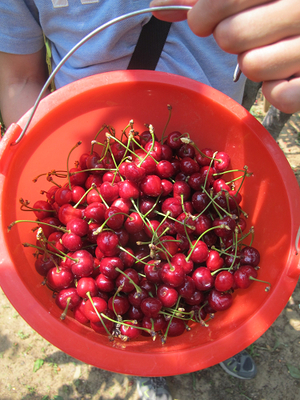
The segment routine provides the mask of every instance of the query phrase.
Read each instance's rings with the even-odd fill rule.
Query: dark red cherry
[[[213,287],[214,283],[214,278],[211,274],[211,272],[208,268],[204,267],[199,267],[193,272],[192,277],[195,283],[197,289],[201,291],[205,291],[210,289]]]
[[[240,261],[242,265],[250,265],[254,267],[258,266],[260,261],[260,255],[259,251],[255,248],[251,246],[244,246],[246,247],[242,248],[240,255]]]
[[[208,299],[208,303],[211,308],[216,311],[222,311],[226,310],[231,307],[233,300],[232,295],[229,293],[224,293],[219,291],[215,289],[213,289],[209,292]]]
[[[158,317],[159,313],[161,310],[162,306],[162,302],[156,297],[149,297],[142,300],[141,305],[140,307],[145,316],[152,318],[154,318]]]

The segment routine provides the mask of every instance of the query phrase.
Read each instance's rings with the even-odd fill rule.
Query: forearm
[[[16,122],[33,106],[43,86],[40,82],[19,82],[7,85],[2,85],[1,89],[0,98],[0,108],[3,121],[6,127],[7,127],[12,123]],[[48,90],[45,95],[49,94]]]
[[[16,122],[33,106],[48,77],[48,71],[44,49],[41,49],[39,52],[27,55],[17,55],[0,52],[0,109],[4,124],[8,127],[11,123]],[[49,93],[48,91],[45,95]]]

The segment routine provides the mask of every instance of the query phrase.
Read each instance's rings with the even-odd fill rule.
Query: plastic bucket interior
[[[103,369],[120,373],[144,376],[163,376],[187,373],[215,365],[249,346],[269,328],[284,308],[296,285],[300,271],[297,250],[297,235],[300,223],[300,199],[297,181],[281,149],[257,120],[238,104],[223,94],[205,85],[172,74],[144,71],[118,71],[94,76],[78,81],[58,90],[42,101],[23,139],[15,146],[11,145],[19,135],[28,118],[29,112],[16,124],[10,127],[0,144],[0,182],[1,188],[0,207],[1,219],[0,242],[0,284],[7,297],[19,313],[38,333],[55,346],[76,359]],[[33,250],[23,247],[22,242],[35,242],[35,236],[28,224],[16,224],[8,234],[7,227],[11,222],[24,218],[24,212],[20,211],[19,197],[32,201],[41,198],[40,191],[50,187],[44,179],[33,183],[33,178],[41,173],[56,169],[66,169],[67,154],[79,139],[84,143],[72,153],[71,160],[75,161],[81,153],[88,149],[95,134],[104,123],[113,126],[118,134],[133,118],[136,130],[144,130],[144,123],[152,123],[158,137],[165,126],[168,117],[167,104],[173,107],[171,120],[166,133],[176,130],[189,133],[199,148],[209,147],[228,152],[231,157],[233,167],[240,168],[246,165],[253,174],[243,185],[243,208],[249,215],[248,226],[255,226],[254,244],[261,254],[259,278],[270,282],[272,286],[270,292],[265,292],[263,284],[254,282],[248,290],[235,291],[233,306],[226,311],[217,313],[207,328],[198,324],[181,336],[167,339],[166,344],[143,337],[135,341],[123,342],[117,340],[110,342],[106,336],[97,333],[68,316],[64,321],[60,320],[61,311],[54,303],[51,291],[42,285],[42,277],[35,272]]]

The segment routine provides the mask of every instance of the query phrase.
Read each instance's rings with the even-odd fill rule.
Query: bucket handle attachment
[[[57,73],[66,61],[72,56],[75,51],[91,38],[106,28],[131,17],[136,16],[147,13],[151,13],[157,11],[162,11],[166,10],[171,11],[188,11],[193,7],[189,6],[177,6],[160,6],[147,8],[128,13],[115,18],[103,24],[88,34],[80,41],[65,55],[52,72],[49,76],[42,89],[33,107],[32,108],[27,121],[21,133],[17,139],[10,145],[13,146],[19,143],[25,134],[31,121],[42,98],[47,89],[51,83],[53,79]],[[239,69],[239,65],[237,64],[233,77],[233,81],[236,82],[241,74],[241,70]]]
[[[300,226],[299,226],[295,241],[295,250],[296,250],[295,254],[298,255],[299,244],[300,236]]]

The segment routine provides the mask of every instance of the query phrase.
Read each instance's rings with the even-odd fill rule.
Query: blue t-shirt
[[[10,0],[0,2],[0,51],[16,54],[28,54],[36,52],[41,49],[44,44],[43,34],[50,40],[51,46],[53,67],[83,38],[98,27],[114,18],[131,12],[149,7],[150,0]],[[204,83],[217,89],[239,102],[242,100],[245,79],[243,76],[237,83],[233,83],[233,74],[237,61],[236,56],[224,52],[218,47],[212,35],[206,38],[199,38],[191,32],[186,21],[173,23],[159,61],[156,70],[168,72],[188,77]],[[143,25],[149,21],[151,13],[136,16],[115,24],[100,32],[78,49],[62,67],[55,77],[55,84],[57,88],[84,77],[103,72],[126,69],[136,44]]]

